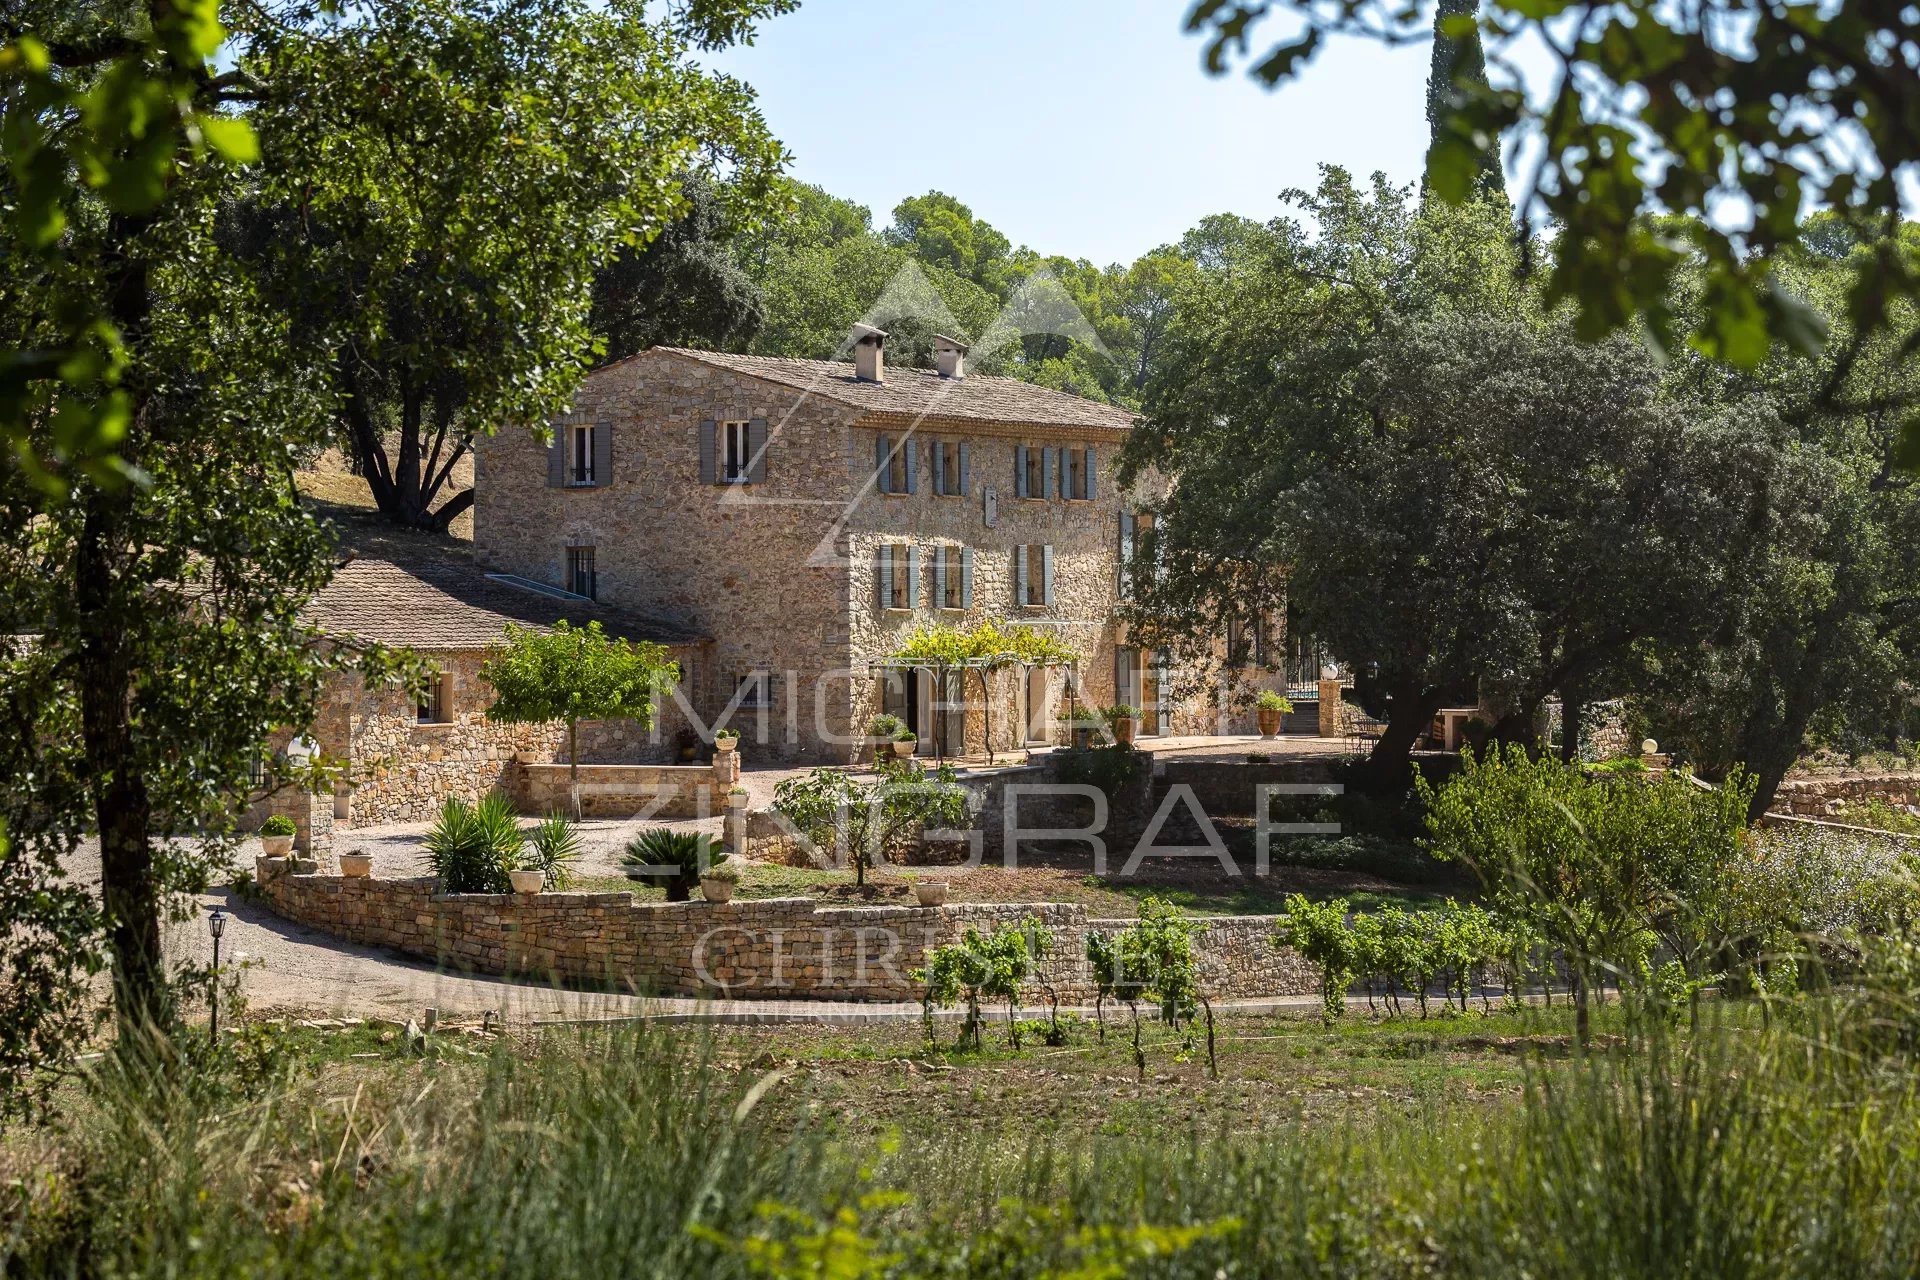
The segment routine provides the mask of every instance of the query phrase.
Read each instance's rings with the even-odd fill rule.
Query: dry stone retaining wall
[[[1847,774],[1786,779],[1780,784],[1772,807],[1773,811],[1806,817],[1827,817],[1838,813],[1845,806],[1879,800],[1897,808],[1920,804],[1920,774],[1898,774],[1870,775]]]
[[[1089,1000],[1094,993],[1084,956],[1088,930],[1120,930],[1129,920],[1089,920],[1083,907],[1057,904],[969,903],[938,907],[822,907],[811,899],[775,899],[728,903],[636,903],[630,894],[440,895],[429,881],[314,876],[284,876],[264,882],[268,903],[281,915],[339,937],[481,972],[591,983],[606,982],[669,994],[710,994],[735,998],[918,999],[919,989],[908,975],[934,947],[956,941],[969,926],[988,929],[1036,915],[1053,935],[1047,975],[1063,1000]],[[1314,972],[1296,954],[1271,947],[1272,919],[1265,917],[1204,918],[1195,943],[1208,996],[1218,999],[1307,995],[1317,990]]]

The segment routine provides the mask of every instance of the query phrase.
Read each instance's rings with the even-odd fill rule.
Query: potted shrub
[[[718,753],[730,753],[737,749],[739,738],[738,730],[729,728],[715,730],[714,737],[714,745]]]
[[[1075,748],[1086,749],[1092,747],[1094,735],[1101,729],[1101,721],[1090,712],[1068,713],[1060,717],[1060,722],[1069,735],[1070,744]]]
[[[474,806],[457,797],[448,797],[423,843],[428,867],[438,882],[438,891],[445,894],[481,893],[496,894],[510,891],[509,871],[523,865],[522,852],[526,838],[508,801],[500,793],[490,793]]]
[[[898,715],[882,714],[872,718],[867,724],[867,743],[875,749],[876,758],[880,755],[883,744],[893,743],[903,734],[908,732],[908,726]]]
[[[725,903],[730,900],[740,879],[739,868],[729,862],[710,866],[699,878],[703,895],[708,902]]]
[[[892,746],[895,756],[903,758],[913,756],[917,746],[917,735],[910,731],[903,730],[892,739]]]
[[[370,878],[373,857],[363,849],[356,849],[340,854],[338,859],[341,876],[348,878]]]
[[[1292,712],[1294,708],[1290,700],[1274,690],[1263,690],[1256,696],[1255,703],[1259,732],[1263,738],[1274,738],[1280,731],[1284,715]]]
[[[627,878],[638,882],[663,885],[668,902],[688,902],[693,884],[728,858],[721,846],[706,833],[660,828],[655,828],[642,833],[627,845],[622,860]]]
[[[1138,710],[1124,703],[1103,709],[1101,716],[1110,731],[1115,742],[1121,744],[1131,744],[1134,739],[1138,714]]]
[[[946,904],[949,895],[950,882],[943,880],[915,880],[912,885],[918,904],[922,907],[936,907]]]
[[[291,851],[297,828],[292,819],[285,815],[276,814],[267,818],[259,830],[264,854],[271,858],[285,858]]]

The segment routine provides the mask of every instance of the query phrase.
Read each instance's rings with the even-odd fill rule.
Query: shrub
[[[1259,709],[1287,714],[1294,711],[1294,704],[1287,698],[1275,690],[1262,690],[1255,697],[1255,706]]]
[[[518,866],[525,838],[505,797],[491,792],[474,807],[456,797],[448,797],[424,842],[429,867],[438,880],[441,893],[507,893],[511,888],[508,872]]]
[[[710,865],[701,875],[701,879],[738,885],[743,873],[736,864],[730,861]]]
[[[553,890],[563,890],[573,883],[572,865],[579,858],[580,846],[577,827],[564,813],[549,813],[536,825],[528,836],[526,850],[518,865],[522,870],[540,870],[543,874],[543,887]]]
[[[894,740],[907,731],[907,726],[900,717],[890,714],[881,714],[868,721],[867,730],[868,737],[875,742],[885,742]]]
[[[1093,785],[1111,801],[1121,794],[1122,790],[1137,779],[1147,762],[1147,755],[1131,743],[1112,742],[1104,745],[1066,752],[1061,758],[1059,776],[1063,782]]]
[[[1284,912],[1275,923],[1274,944],[1289,947],[1320,969],[1324,1017],[1330,1020],[1344,1013],[1346,993],[1361,971],[1356,954],[1355,938],[1348,921],[1349,903],[1343,898],[1317,903],[1298,893],[1289,895],[1284,904]]]
[[[1015,924],[1001,926],[984,935],[970,926],[959,943],[938,947],[929,953],[926,968],[913,970],[910,976],[926,985],[923,997],[923,1025],[930,1050],[936,1048],[932,1009],[949,1007],[964,998],[968,1009],[958,1046],[980,1048],[980,1000],[997,998],[1005,1002],[1010,1044],[1021,1048],[1021,1022],[1015,1017],[1015,1004],[1022,989],[1035,975],[1041,962],[1051,949],[1051,935],[1036,916],[1030,914]]]
[[[1099,721],[1109,728],[1113,728],[1126,721],[1137,721],[1140,717],[1140,711],[1131,705],[1119,704],[1101,709],[1098,713]]]
[[[1096,1012],[1104,1039],[1103,1005],[1109,996],[1128,1004],[1132,1016],[1134,1057],[1137,1072],[1144,1078],[1145,1059],[1140,1039],[1138,1001],[1147,995],[1156,999],[1163,1020],[1176,1027],[1185,1020],[1190,1030],[1197,1013],[1206,1012],[1208,1066],[1217,1076],[1211,1006],[1199,984],[1197,959],[1192,948],[1192,935],[1197,927],[1180,907],[1150,895],[1142,901],[1136,923],[1115,936],[1088,933],[1086,949],[1097,987]]]
[[[297,828],[290,816],[275,814],[267,818],[258,830],[261,835],[271,837],[284,837],[297,835]]]
[[[820,768],[777,785],[772,806],[797,831],[817,847],[829,845],[853,863],[858,885],[864,885],[866,870],[877,862],[903,856],[918,842],[928,828],[956,827],[966,820],[966,797],[950,765],[930,771],[911,759],[881,759],[872,780],[861,779],[840,768]]]
[[[729,728],[721,728],[714,731],[713,736],[716,741],[723,739],[736,739],[740,736],[737,729]]]
[[[630,879],[663,885],[668,901],[689,901],[693,887],[703,873],[713,870],[727,859],[727,853],[708,834],[667,828],[654,828],[640,834],[626,846],[622,860]]]

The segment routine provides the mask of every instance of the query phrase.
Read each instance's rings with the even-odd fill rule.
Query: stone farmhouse
[[[547,446],[523,431],[502,431],[477,446],[474,557],[482,569],[554,587],[579,599],[662,619],[707,639],[704,676],[680,708],[701,732],[730,723],[761,760],[844,761],[858,757],[868,719],[884,710],[901,716],[919,736],[922,752],[981,753],[990,723],[995,751],[1054,741],[1057,717],[1071,705],[1142,707],[1141,735],[1253,731],[1250,712],[1227,712],[1206,696],[1177,706],[1161,656],[1131,646],[1115,611],[1126,593],[1126,564],[1148,503],[1113,482],[1113,457],[1134,423],[1129,411],[1012,379],[967,373],[965,344],[938,339],[936,369],[888,367],[884,332],[861,326],[851,364],[656,347],[591,373]],[[998,670],[983,700],[978,673],[935,675],[881,666],[918,626],[941,621],[964,627],[986,620],[1050,629],[1082,657],[1072,668]]]

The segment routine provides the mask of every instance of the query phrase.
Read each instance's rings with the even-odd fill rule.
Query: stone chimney
[[[887,336],[886,332],[869,325],[857,323],[853,328],[854,340],[854,363],[856,376],[860,381],[875,382],[884,382],[884,344]]]
[[[967,344],[943,335],[935,335],[934,346],[938,370],[941,377],[959,380],[965,377],[965,361],[969,348]]]

